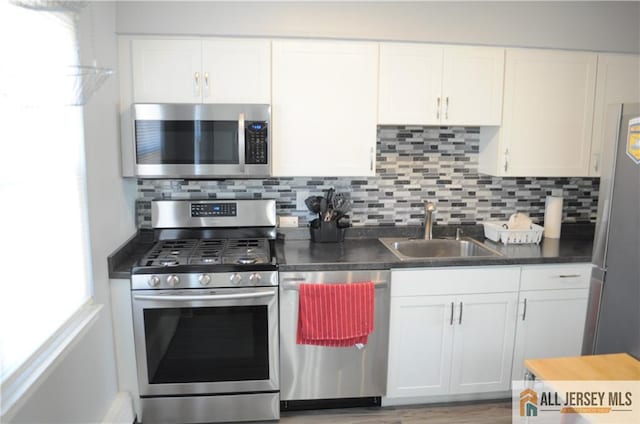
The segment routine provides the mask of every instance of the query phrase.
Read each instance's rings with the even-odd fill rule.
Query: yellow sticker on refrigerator
[[[630,119],[629,123],[629,127],[627,145],[627,154],[636,164],[640,164],[640,117]]]

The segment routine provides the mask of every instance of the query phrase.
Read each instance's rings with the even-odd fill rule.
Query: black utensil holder
[[[341,242],[344,240],[345,232],[345,228],[341,228],[337,227],[337,223],[334,221],[327,222],[316,219],[311,222],[310,229],[310,236],[312,241],[318,243],[330,243]]]

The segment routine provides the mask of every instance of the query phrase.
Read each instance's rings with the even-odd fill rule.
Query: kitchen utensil
[[[320,218],[323,219],[327,211],[328,207],[328,203],[326,198],[324,197],[320,197],[320,209],[319,214],[320,212]]]
[[[328,206],[333,209],[334,207],[334,195],[336,194],[334,189],[332,188],[331,188],[327,190],[326,195]]]
[[[339,218],[337,218],[337,227],[340,228],[347,228],[351,225],[349,216],[345,215],[344,215]]]
[[[317,196],[311,196],[306,199],[305,200],[305,204],[309,210],[309,211],[313,213],[318,214],[320,213],[321,207],[320,201],[321,197]]]
[[[333,196],[334,209],[338,212],[342,214],[345,214],[350,211],[351,207],[351,202],[344,194],[338,193]]]

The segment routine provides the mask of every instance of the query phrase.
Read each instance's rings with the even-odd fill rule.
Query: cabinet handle
[[[238,118],[238,152],[244,152],[245,146],[246,146],[245,141],[245,113],[239,113]],[[239,154],[239,166],[242,172],[245,168],[245,154]]]
[[[567,274],[565,275],[560,275],[557,277],[562,278],[576,278],[580,277],[580,274]]]
[[[454,313],[454,302],[451,302],[451,310],[450,321],[450,325],[453,325]]]
[[[449,97],[447,96],[445,101],[446,105],[445,112],[445,119],[448,120],[449,103]]]
[[[208,95],[209,93],[209,76],[208,72],[206,72],[204,73],[205,91],[206,89],[205,94]]]
[[[508,157],[509,153],[508,149],[505,149],[504,156],[504,172],[507,172],[508,170]]]
[[[459,326],[462,322],[463,310],[463,302],[460,302],[460,307],[459,322]]]
[[[370,170],[373,171],[374,171],[374,150],[373,146],[370,150]]]
[[[194,74],[195,88],[196,96],[200,96],[201,95],[200,84],[200,76],[199,72],[195,72]]]
[[[525,319],[527,310],[527,300],[525,297],[524,302],[523,312],[522,321],[526,320]]]
[[[439,120],[440,118],[440,110],[441,98],[439,97],[437,97],[437,102],[436,119]]]
[[[598,152],[595,156],[596,160],[594,166],[594,172],[598,172],[599,168],[600,155]]]

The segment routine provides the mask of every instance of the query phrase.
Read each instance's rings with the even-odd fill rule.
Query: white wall
[[[135,232],[134,215],[135,182],[125,182],[119,175],[118,86],[117,76],[112,76],[89,101],[85,107],[85,137],[87,168],[90,233],[93,265],[94,295],[95,301],[105,305],[98,320],[28,399],[11,422],[32,423],[100,423],[117,395],[117,382],[110,309],[107,256]],[[81,63],[90,64],[95,56],[99,65],[117,69],[117,46],[115,36],[115,4],[104,2],[92,3],[81,13],[80,26]]]
[[[389,40],[400,40],[470,44],[533,47],[640,53],[640,4],[636,2],[367,2],[191,2],[159,1],[127,2],[117,3],[117,32],[124,34],[177,34],[320,37]]]

